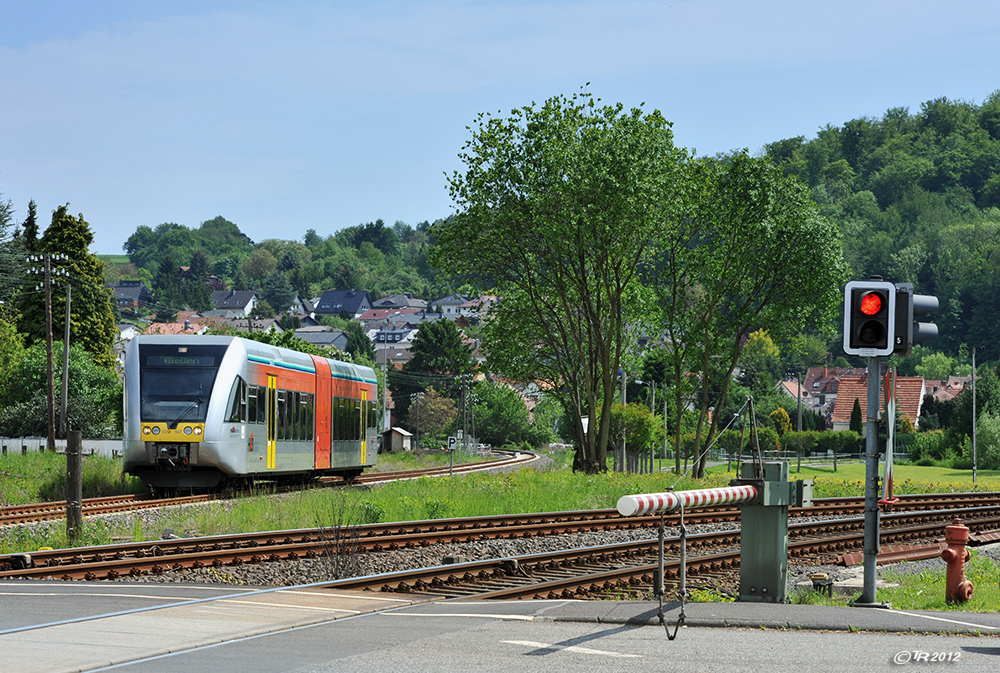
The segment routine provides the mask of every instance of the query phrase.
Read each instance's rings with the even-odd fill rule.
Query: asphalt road
[[[516,610],[503,606],[450,603],[418,606],[180,654],[118,669],[138,673],[188,673],[192,671],[300,673],[325,671],[377,673],[460,671],[479,673],[550,673],[554,671],[629,672],[644,670],[686,672],[717,671],[728,672],[794,671],[798,673],[845,671],[857,673],[915,668],[922,670],[996,671],[1000,664],[1000,640],[994,637],[940,636],[750,629],[685,628],[670,642],[661,626],[575,622],[525,621],[517,617],[545,610],[545,605],[511,604]]]
[[[135,584],[37,582],[0,582],[0,673],[113,670],[140,673],[267,673],[345,671],[400,673],[404,671],[545,672],[572,670],[601,671],[793,671],[797,673],[838,671],[931,670],[997,671],[1000,661],[1000,614],[887,612],[873,609],[736,603],[688,605],[691,627],[681,629],[672,642],[655,619],[655,604],[578,601],[452,601],[409,604],[398,594],[339,595],[313,586],[254,593],[232,587]],[[931,635],[922,631],[934,628],[960,630],[977,635]],[[667,616],[676,619],[676,607]]]

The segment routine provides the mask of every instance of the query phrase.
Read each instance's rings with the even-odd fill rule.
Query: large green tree
[[[362,324],[356,320],[347,321],[344,331],[348,339],[345,351],[353,357],[356,355],[371,361],[376,361],[376,352],[374,346],[368,337]]]
[[[37,207],[35,201],[31,199],[28,206],[28,214],[22,226],[22,234],[24,247],[26,251],[30,253],[35,251],[37,246],[38,238]]]
[[[112,297],[104,285],[103,263],[88,250],[93,240],[93,233],[82,215],[71,216],[66,206],[61,206],[53,212],[51,222],[38,242],[37,253],[53,256],[52,268],[67,275],[53,275],[52,310],[54,326],[61,326],[64,319],[66,299],[65,277],[72,286],[70,323],[71,329],[70,343],[79,345],[92,354],[95,362],[100,366],[111,368],[115,366],[113,347],[118,334]],[[21,320],[20,328],[27,336],[29,344],[45,341],[45,303],[39,294],[25,293],[20,304]],[[64,256],[67,261],[55,261],[56,254]],[[63,331],[54,327],[58,337]]]
[[[172,256],[168,255],[161,259],[154,280],[153,301],[156,312],[155,319],[159,322],[172,322],[176,320],[177,314],[183,307],[185,303],[180,271]]]
[[[628,342],[627,327],[636,319],[637,268],[645,262],[658,231],[671,216],[686,153],[674,146],[670,125],[658,111],[626,110],[620,105],[601,105],[587,92],[569,96],[559,96],[512,111],[508,118],[480,115],[460,156],[466,168],[449,179],[450,192],[459,212],[453,219],[437,223],[431,231],[437,242],[431,261],[480,289],[501,295],[486,330],[490,367],[513,381],[544,380],[568,412],[575,440],[575,470],[605,471],[613,394],[622,356]]]
[[[663,229],[656,262],[648,267],[647,280],[659,296],[660,326],[671,348],[672,365],[677,382],[695,385],[684,373],[696,372],[696,389],[675,387],[675,414],[681,414],[683,397],[692,393],[698,415],[694,439],[699,451],[709,446],[718,428],[719,415],[710,412],[725,405],[742,350],[751,332],[764,329],[776,344],[783,344],[811,328],[828,324],[837,311],[840,287],[847,277],[838,228],[819,214],[802,182],[785,175],[769,161],[740,153],[701,161],[689,184],[688,216]],[[706,454],[702,453],[695,473],[703,473]],[[675,423],[674,446],[679,446],[679,417]]]
[[[209,265],[207,256],[200,250],[195,250],[191,255],[189,267],[186,277],[182,285],[182,294],[185,304],[190,308],[197,311],[207,311],[213,309],[212,293],[208,283],[208,269]]]
[[[24,342],[24,335],[18,332],[16,328],[16,322],[11,317],[12,309],[7,305],[2,305],[0,309],[0,407],[6,406],[10,403],[11,395],[18,392],[21,384],[16,380],[15,373],[19,367],[25,351]]]
[[[518,444],[531,436],[531,428],[528,408],[520,395],[508,386],[490,382],[483,382],[474,386],[473,403],[475,431],[480,441],[498,447],[510,444]]]
[[[296,301],[296,293],[295,289],[290,282],[287,275],[279,269],[275,269],[264,280],[262,285],[263,297],[273,308],[278,313],[284,313]]]

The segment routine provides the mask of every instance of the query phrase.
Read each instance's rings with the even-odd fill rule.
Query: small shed
[[[394,453],[400,451],[411,451],[412,447],[411,442],[412,434],[404,429],[399,427],[393,427],[383,433],[383,447],[390,453]]]

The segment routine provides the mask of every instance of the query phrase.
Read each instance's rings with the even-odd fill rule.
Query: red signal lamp
[[[881,295],[877,292],[867,292],[861,299],[860,309],[861,313],[867,316],[876,316],[882,309],[883,302]]]

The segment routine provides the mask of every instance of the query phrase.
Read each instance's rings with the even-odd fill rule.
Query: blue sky
[[[1000,87],[996,40],[1000,32],[1000,6],[989,0],[924,1],[678,0],[671,2],[445,2],[389,2],[36,0],[6,3],[0,33],[0,196],[13,202],[17,219],[23,221],[30,198],[36,200],[43,226],[59,204],[85,216],[96,236],[92,252],[117,253],[137,226],[174,222],[192,227],[221,214],[254,239],[299,239],[311,228],[323,235],[376,219],[414,224],[452,213],[444,175],[462,167],[457,156],[478,112],[502,112],[584,86],[604,101],[661,110],[673,124],[677,144],[707,155],[746,147],[756,153],[765,143],[798,135],[810,138],[822,127],[904,106],[917,113],[921,103],[941,96],[979,104]]]

